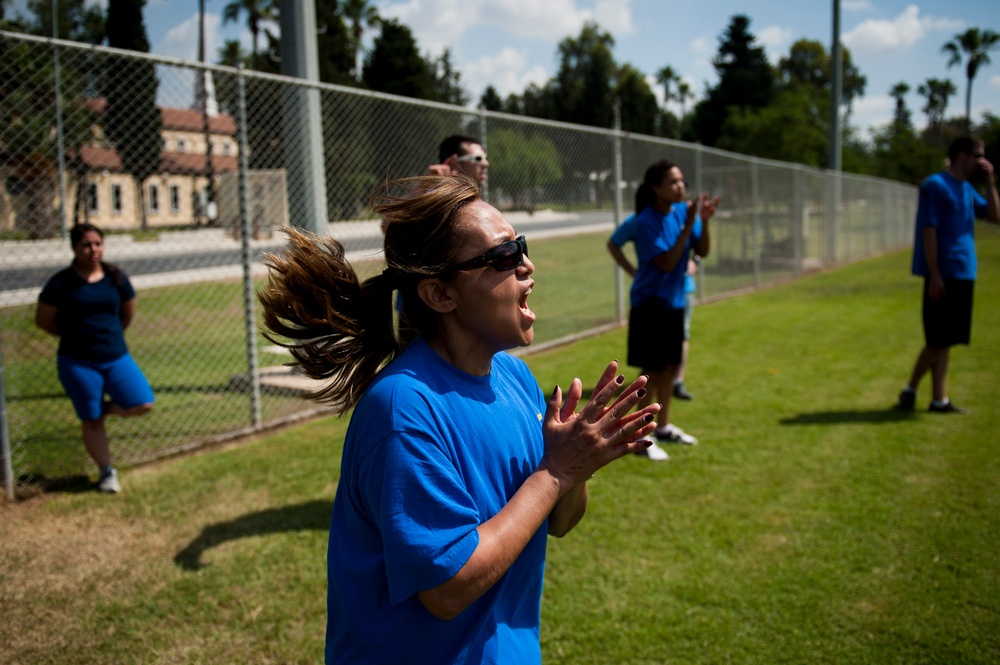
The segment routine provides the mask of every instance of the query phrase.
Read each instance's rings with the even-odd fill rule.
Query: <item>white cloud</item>
[[[635,32],[635,27],[632,21],[632,15],[631,8],[632,0],[596,0],[594,8],[594,20],[605,30],[616,36],[628,35]]]
[[[770,60],[772,64],[776,64],[786,49],[791,43],[793,35],[793,31],[788,28],[783,28],[779,26],[768,26],[761,30],[757,36],[757,41],[764,46]]]
[[[1000,89],[1000,75],[997,75],[990,78],[990,87],[996,89]]]
[[[876,53],[899,54],[907,52],[911,47],[932,31],[952,31],[960,29],[964,26],[964,21],[944,18],[921,17],[919,7],[910,4],[897,16],[891,20],[879,19],[871,19],[863,22],[843,35],[843,43],[857,53]]]
[[[386,18],[394,18],[411,29],[417,42],[419,49],[436,55],[459,39],[466,30],[480,20],[477,4],[469,5],[459,0],[407,0],[406,2],[389,4],[382,3],[379,7],[379,14]]]
[[[892,119],[895,107],[895,101],[890,95],[881,95],[879,96],[867,96],[854,101],[852,108],[851,124],[869,130],[874,127],[878,127],[888,124]]]
[[[402,2],[383,2],[379,4],[379,13],[383,16],[397,19],[411,28],[421,50],[435,54],[459,41],[472,26],[494,29],[518,39],[536,39],[555,43],[569,35],[576,35],[584,23],[595,18],[595,12],[577,8],[574,0],[492,0],[488,3],[465,0],[406,0]],[[597,10],[606,14],[609,23],[615,23],[619,30],[626,31],[631,27],[629,4],[628,0],[599,0]],[[616,11],[621,15],[623,8],[625,16],[612,16]]]
[[[462,71],[463,84],[470,93],[473,102],[478,102],[478,98],[487,85],[493,85],[501,97],[505,97],[511,93],[521,93],[528,84],[533,83],[542,85],[549,80],[549,74],[539,65],[526,70],[528,59],[525,53],[505,46],[497,55],[483,57],[466,65]]]

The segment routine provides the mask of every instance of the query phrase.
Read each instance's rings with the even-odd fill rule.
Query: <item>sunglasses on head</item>
[[[455,158],[455,161],[460,162],[473,162],[480,163],[486,161],[487,158],[485,154],[470,154],[461,156]]]
[[[525,236],[522,235],[513,240],[505,241],[481,255],[453,266],[446,271],[448,273],[461,270],[471,270],[489,266],[499,272],[512,270],[522,265],[524,258],[528,253]]]

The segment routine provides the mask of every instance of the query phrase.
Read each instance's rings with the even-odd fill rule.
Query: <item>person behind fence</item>
[[[947,373],[951,346],[970,343],[973,297],[977,268],[974,234],[976,217],[995,222],[1000,220],[1000,202],[992,164],[986,159],[983,141],[969,136],[954,139],[949,148],[947,168],[927,178],[920,187],[915,227],[912,273],[923,278],[922,315],[925,344],[919,353],[908,382],[898,397],[897,408],[906,411],[914,411],[917,389],[923,376],[930,370],[933,396],[928,411],[939,413],[962,413],[966,411],[951,402],[947,393]],[[980,173],[985,180],[987,196],[983,198],[969,182],[970,177]]]
[[[316,395],[352,413],[344,444],[329,537],[326,663],[540,663],[540,605],[547,535],[564,536],[582,519],[588,503],[587,482],[598,469],[646,445],[636,441],[652,430],[658,404],[632,411],[645,394],[645,377],[627,384],[613,361],[596,382],[590,400],[577,412],[584,390],[578,378],[546,399],[525,363],[504,351],[532,343],[536,316],[528,304],[535,282],[527,244],[496,209],[481,200],[479,186],[467,177],[423,176],[392,182],[373,200],[374,211],[389,221],[384,243],[386,269],[362,283],[338,242],[289,229],[290,245],[283,254],[269,256],[270,282],[259,294],[268,336],[286,345],[308,376],[328,382]],[[393,330],[392,291],[400,290],[417,336],[401,340]]]
[[[136,416],[148,413],[154,405],[154,394],[147,379],[128,351],[124,333],[134,318],[136,310],[136,294],[126,273],[116,266],[103,261],[104,234],[97,226],[86,223],[72,227],[70,237],[74,258],[70,266],[51,277],[40,292],[35,319],[37,327],[59,338],[57,365],[58,376],[82,424],[82,437],[87,451],[100,470],[98,486],[103,493],[118,493],[122,487],[112,462],[105,420],[108,415]]]
[[[477,138],[463,135],[453,135],[444,139],[438,147],[439,163],[428,165],[426,175],[456,175],[463,174],[473,179],[482,187],[486,179],[489,166],[489,162],[481,142]]]
[[[676,378],[683,358],[685,308],[687,296],[685,287],[689,256],[692,250],[700,257],[707,257],[710,247],[709,222],[721,199],[702,192],[695,201],[686,201],[686,185],[681,168],[665,159],[649,167],[636,194],[635,244],[637,257],[637,268],[630,294],[631,305],[628,336],[628,364],[642,368],[662,405],[657,417],[656,439],[661,442],[694,445],[698,440],[671,422],[669,408]],[[652,458],[665,458],[665,451],[650,447],[645,453]]]

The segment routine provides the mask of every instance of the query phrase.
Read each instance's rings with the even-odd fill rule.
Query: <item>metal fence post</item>
[[[753,268],[753,283],[756,288],[760,286],[761,249],[759,241],[760,228],[759,211],[759,197],[758,190],[759,186],[758,159],[755,157],[751,157],[751,196],[753,212],[752,213],[752,228],[751,241]]]
[[[11,452],[6,401],[6,393],[4,379],[4,370],[2,348],[2,339],[0,339],[0,463],[0,471],[5,491],[8,501],[13,502],[16,498]]]
[[[256,327],[250,239],[251,231],[250,227],[248,193],[248,153],[246,95],[246,82],[242,65],[238,74],[238,97],[237,130],[239,138],[238,178],[239,204],[241,227],[241,254],[243,278],[243,297],[248,373],[251,401],[251,421],[254,428],[260,427],[262,423],[260,377],[256,339]]]
[[[794,166],[793,171],[792,211],[790,220],[793,243],[793,275],[802,272],[806,216],[805,196],[802,186],[802,166]]]
[[[483,150],[488,153],[487,136],[487,119],[486,114],[487,110],[485,106],[479,107],[479,136]],[[487,170],[486,177],[481,188],[483,200],[489,202],[489,174]]]
[[[694,177],[695,185],[695,192],[698,193],[704,191],[703,182],[703,145],[699,142],[694,143],[695,173]],[[704,262],[695,274],[696,298],[704,297],[704,281],[705,267]],[[719,256],[719,252],[717,244],[719,235],[716,236],[712,241],[715,246],[715,253]]]
[[[62,239],[68,239],[68,228],[66,214],[66,177],[65,154],[61,90],[61,72],[59,50],[59,45],[53,44],[54,83],[57,142],[59,197],[60,231]],[[53,2],[53,36],[58,38],[58,23],[56,2]]]
[[[613,144],[613,163],[614,193],[613,199],[614,209],[614,224],[616,228],[622,223],[622,212],[621,187],[623,177],[622,170],[621,99],[616,97],[613,109],[614,113],[614,120],[612,136]],[[623,270],[616,266],[615,273],[616,312],[619,321],[624,321],[626,314],[626,291]]]

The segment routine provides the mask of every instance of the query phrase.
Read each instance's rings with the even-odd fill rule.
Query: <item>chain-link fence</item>
[[[253,293],[263,277],[259,253],[282,246],[279,227],[291,223],[338,237],[363,277],[380,268],[381,233],[366,204],[372,189],[386,179],[422,173],[435,160],[437,143],[448,134],[480,136],[491,157],[485,194],[529,240],[536,269],[536,345],[620,324],[627,310],[627,287],[603,246],[617,222],[631,212],[635,189],[648,165],[665,157],[679,164],[694,191],[719,193],[724,202],[712,225],[713,249],[699,274],[699,296],[704,299],[907,245],[917,198],[913,187],[741,156],[679,142],[418,101],[275,76],[0,32],[0,423],[8,494],[15,481],[63,478],[89,470],[76,419],[55,374],[55,339],[34,326],[35,301],[45,280],[72,260],[66,232],[76,223],[90,222],[107,231],[105,257],[128,273],[138,293],[138,313],[127,335],[130,348],[158,395],[155,410],[144,418],[109,420],[113,454],[119,464],[135,464],[311,414],[321,407],[303,398],[300,383],[284,364],[288,359],[261,338]]]

